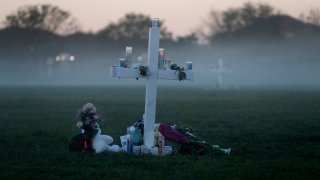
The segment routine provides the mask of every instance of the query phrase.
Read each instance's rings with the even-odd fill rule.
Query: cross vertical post
[[[145,108],[144,131],[144,145],[148,147],[150,147],[154,145],[154,130],[156,111],[157,86],[158,70],[158,54],[160,38],[160,34],[159,21],[158,19],[153,19],[152,21],[152,25],[149,29],[148,55],[148,66],[149,76],[147,77],[146,84]]]

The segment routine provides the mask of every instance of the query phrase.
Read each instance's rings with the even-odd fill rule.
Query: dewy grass
[[[141,119],[144,109],[144,97],[145,89],[141,87],[0,87],[0,157],[0,179],[56,179],[60,178],[81,179],[193,179],[311,179],[318,179],[320,171],[320,92],[314,91],[261,90],[211,91],[193,88],[159,88],[156,121],[174,123],[193,127],[199,135],[210,143],[233,148],[230,156],[209,154],[201,156],[187,156],[177,155],[165,157],[145,156],[111,153],[94,154],[72,153],[68,152],[68,139],[77,128],[75,114],[79,106],[87,102],[93,102],[104,119],[100,123],[103,134],[107,134],[113,137],[116,144],[120,144],[119,136],[126,133],[126,127]]]

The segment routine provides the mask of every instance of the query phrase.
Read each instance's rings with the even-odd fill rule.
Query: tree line
[[[212,10],[204,22],[204,24],[206,31],[202,30],[197,32],[190,33],[189,35],[177,37],[175,40],[172,35],[163,22],[161,25],[161,39],[169,41],[174,41],[186,43],[197,43],[201,38],[211,42],[215,35],[223,33],[232,33],[250,25],[260,20],[276,15],[283,14],[268,4],[256,4],[248,2],[239,7],[235,8],[230,8],[224,11],[220,12]],[[7,15],[4,24],[7,28],[11,27],[40,29],[62,35],[68,35],[81,32],[80,25],[71,13],[56,6],[45,4],[43,5],[26,5],[18,8],[14,13]],[[118,22],[113,22],[109,24],[104,28],[100,30],[96,33],[97,37],[107,40],[116,42],[120,40],[126,40],[126,42],[134,42],[145,41],[148,37],[148,28],[151,21],[151,16],[139,13],[129,13],[120,18]],[[312,8],[309,12],[301,14],[300,18],[303,22],[315,25],[320,27],[320,8]]]

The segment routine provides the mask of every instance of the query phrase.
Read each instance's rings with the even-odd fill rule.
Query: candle
[[[192,70],[192,62],[191,61],[187,61],[186,64],[187,70]]]
[[[164,65],[165,55],[165,49],[161,48],[160,47],[159,52],[158,65],[158,69],[164,69]]]
[[[122,67],[126,67],[126,59],[120,58],[119,61],[119,66]]]
[[[126,67],[130,67],[131,65],[132,51],[132,47],[126,47],[126,52],[125,57],[126,61],[125,65]]]
[[[170,70],[168,69],[172,69],[170,68],[171,60],[172,59],[165,59],[165,69]]]

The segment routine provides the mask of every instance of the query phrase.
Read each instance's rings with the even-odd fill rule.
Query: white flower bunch
[[[84,125],[83,124],[80,120],[78,123],[77,121],[77,127],[80,128]]]
[[[83,109],[84,112],[91,113],[96,113],[96,108],[92,103],[88,103],[84,105],[82,109]]]

